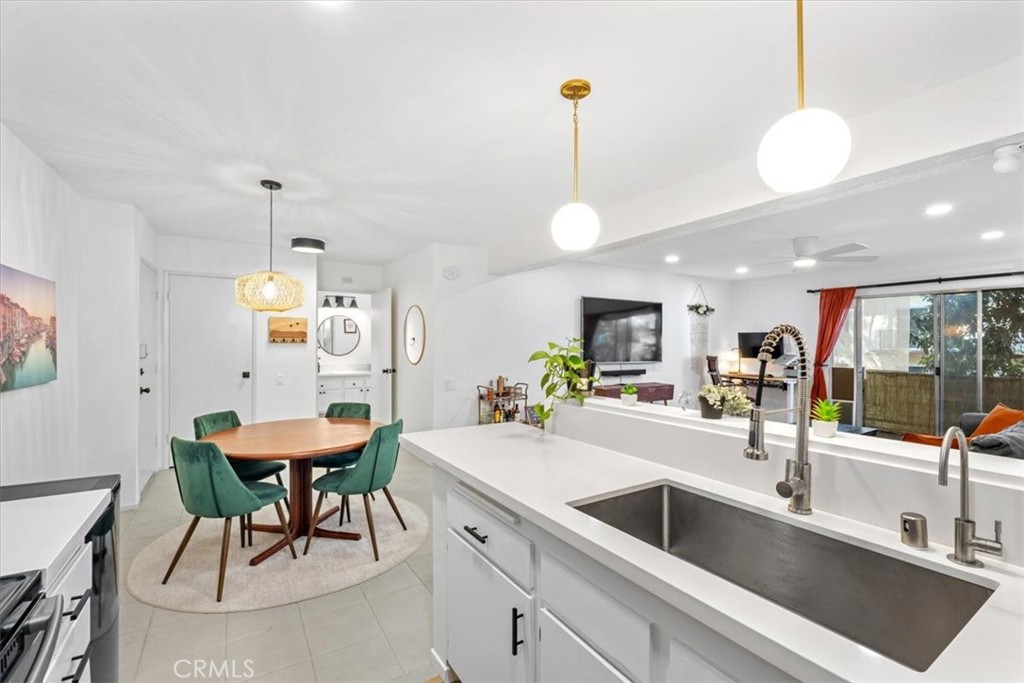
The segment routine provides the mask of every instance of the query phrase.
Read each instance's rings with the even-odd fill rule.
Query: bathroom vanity
[[[782,681],[786,680],[985,681],[1024,680],[1020,644],[1024,639],[1024,572],[1021,568],[1024,510],[1024,463],[979,457],[971,462],[975,516],[982,527],[1003,519],[1005,558],[985,558],[984,568],[966,568],[947,561],[957,503],[956,490],[937,486],[937,451],[852,435],[829,440],[809,437],[816,481],[813,515],[794,515],[773,489],[794,449],[794,426],[767,424],[765,463],[743,459],[747,420],[706,421],[673,407],[622,408],[616,401],[592,399],[583,407],[561,405],[548,432],[515,423],[403,435],[403,448],[433,465],[434,655],[439,672],[468,681]],[[928,515],[933,546],[921,551],[900,544],[899,512],[913,509]]]

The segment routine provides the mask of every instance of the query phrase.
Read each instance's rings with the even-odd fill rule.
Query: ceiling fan
[[[818,236],[805,236],[792,239],[792,249],[795,258],[757,264],[750,266],[754,268],[792,262],[794,272],[808,268],[820,262],[859,263],[865,263],[875,261],[878,257],[874,255],[847,255],[853,252],[865,250],[868,246],[859,242],[851,242],[827,249],[818,250]]]

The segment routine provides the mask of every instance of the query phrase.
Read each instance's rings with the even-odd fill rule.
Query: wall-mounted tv
[[[662,358],[662,303],[583,297],[581,307],[581,333],[584,349],[584,357],[597,363],[633,363],[660,362]]]
[[[757,358],[761,347],[768,334],[767,332],[740,332],[738,335],[738,345],[740,352],[741,358]],[[773,349],[772,358],[776,359],[780,358],[783,353],[783,345],[781,342]]]

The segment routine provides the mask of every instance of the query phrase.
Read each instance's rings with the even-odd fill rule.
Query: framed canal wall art
[[[54,282],[0,264],[0,391],[9,391],[54,381],[57,376],[57,351],[56,288]]]

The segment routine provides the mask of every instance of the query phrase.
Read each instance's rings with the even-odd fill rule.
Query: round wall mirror
[[[416,365],[421,361],[424,353],[426,332],[424,315],[422,309],[417,305],[413,305],[408,310],[405,318],[404,329],[404,345],[406,357],[411,364]]]
[[[318,327],[317,334],[318,346],[325,352],[333,356],[344,356],[353,352],[360,343],[361,333],[359,328],[355,321],[347,316],[338,314],[331,316],[323,320]]]

